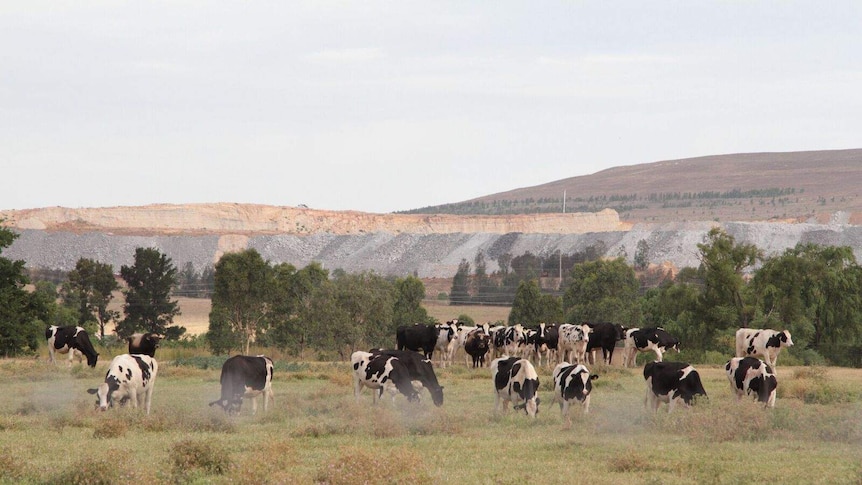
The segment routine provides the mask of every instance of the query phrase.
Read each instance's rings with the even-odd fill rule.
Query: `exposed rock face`
[[[639,241],[644,239],[649,246],[648,263],[661,265],[670,262],[675,267],[698,266],[698,246],[712,227],[721,226],[739,242],[753,244],[772,255],[801,242],[852,246],[858,258],[862,258],[862,227],[847,224],[846,218],[836,215],[826,224],[813,223],[701,222],[625,225],[612,210],[593,214],[550,214],[519,216],[415,216],[370,214],[230,204],[205,204],[189,206],[149,206],[137,208],[85,209],[58,208],[0,212],[0,218],[21,235],[2,256],[26,261],[29,266],[70,270],[81,256],[119,266],[132,264],[135,247],[155,247],[172,258],[177,267],[191,261],[198,270],[216,261],[225,252],[253,248],[273,263],[288,262],[300,268],[315,260],[329,269],[341,268],[350,272],[372,270],[382,274],[402,276],[415,273],[422,277],[451,278],[463,258],[472,263],[479,249],[485,252],[489,272],[497,269],[496,258],[505,252],[516,256],[526,252],[546,256],[559,251],[570,254],[601,243],[609,256],[624,255],[631,263]]]

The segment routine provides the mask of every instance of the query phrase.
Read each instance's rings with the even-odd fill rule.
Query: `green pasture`
[[[313,483],[590,484],[757,483],[860,483],[862,479],[862,369],[778,367],[779,395],[776,409],[766,410],[752,402],[735,402],[720,366],[698,366],[710,397],[689,410],[651,414],[643,409],[644,385],[639,369],[599,366],[589,416],[574,408],[572,428],[565,427],[557,406],[551,406],[550,369],[539,369],[542,391],[539,418],[531,421],[522,411],[496,416],[489,370],[470,370],[462,364],[437,371],[445,390],[445,404],[436,409],[426,391],[420,404],[410,404],[401,396],[372,407],[370,391],[365,389],[358,403],[353,398],[349,364],[317,362],[281,365],[274,378],[275,407],[251,417],[248,402],[242,415],[233,419],[206,405],[219,396],[219,369],[162,360],[150,415],[127,408],[96,412],[93,397],[85,392],[103,379],[108,359],[101,360],[97,368],[53,366],[40,359],[0,359],[0,476],[3,483]]]

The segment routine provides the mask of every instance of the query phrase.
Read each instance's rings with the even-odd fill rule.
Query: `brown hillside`
[[[862,211],[862,149],[845,150],[721,155],[659,162],[612,168],[591,175],[568,178],[540,185],[494,194],[447,206],[457,206],[480,203],[508,207],[525,213],[550,204],[558,211],[562,204],[562,194],[566,190],[568,210],[584,211],[608,207],[617,210],[622,220],[630,222],[664,222],[704,220],[735,221],[780,220],[794,221],[825,217],[837,211],[855,213],[849,223],[860,223]],[[740,196],[709,197],[649,200],[651,195],[674,194],[723,193],[740,191]],[[785,194],[776,195],[765,193],[771,189],[788,189]],[[435,207],[420,210],[434,212]]]

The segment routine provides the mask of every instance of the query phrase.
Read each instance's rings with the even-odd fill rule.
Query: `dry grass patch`
[[[388,483],[393,484],[399,483],[404,484],[419,485],[432,483],[428,468],[421,456],[414,451],[402,449],[386,450],[377,449],[369,451],[364,448],[357,448],[353,447],[345,450],[325,464],[318,472],[315,478],[315,483],[330,485],[346,485]]]
[[[129,424],[127,416],[118,415],[102,419],[96,424],[93,435],[94,438],[102,439],[111,438],[116,438],[125,436],[129,429]]]
[[[171,448],[169,453],[173,474],[180,482],[185,483],[200,474],[213,475],[222,475],[230,470],[232,463],[229,453],[216,443],[210,440],[201,440],[187,439],[175,443]]]
[[[47,485],[109,485],[120,483],[120,472],[115,464],[111,463],[106,460],[96,459],[84,459],[84,460],[69,464],[67,468],[61,471],[44,482]]]

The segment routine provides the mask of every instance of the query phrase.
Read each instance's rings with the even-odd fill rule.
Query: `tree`
[[[637,323],[640,319],[638,300],[639,284],[633,269],[621,258],[610,260],[598,260],[575,265],[571,273],[571,280],[563,296],[563,308],[567,322],[598,321],[608,321],[631,325]]]
[[[25,273],[24,261],[0,257],[0,323],[0,354],[7,357],[20,355],[25,352],[35,352],[44,338],[45,326],[49,319],[46,299],[38,293],[30,293],[23,288],[29,281]],[[11,245],[18,235],[7,228],[0,226],[0,252]]]
[[[85,258],[80,258],[77,262],[74,270],[69,273],[67,291],[75,294],[74,300],[78,303],[78,324],[83,326],[90,321],[95,321],[102,339],[105,335],[105,328],[108,323],[119,319],[119,312],[107,308],[113,297],[113,291],[118,290],[119,286],[114,278],[112,265]]]
[[[740,327],[747,327],[754,308],[746,305],[743,296],[744,283],[743,275],[746,269],[754,266],[762,257],[762,252],[753,244],[737,244],[734,238],[720,228],[712,228],[707,235],[707,242],[697,245],[701,262],[699,270],[703,279],[703,288],[700,294],[698,316],[703,325],[703,331],[699,332],[701,349],[718,349],[722,348],[714,338],[723,331]]]
[[[470,300],[469,287],[470,263],[465,260],[467,259],[462,259],[454,276],[449,296],[450,301],[450,305],[464,305],[469,304]]]
[[[535,326],[539,324],[542,316],[541,301],[541,292],[537,280],[531,279],[520,283],[517,289],[511,310],[508,319],[508,324],[522,324],[526,326]]]
[[[270,329],[265,336],[265,340],[281,348],[289,348],[301,356],[316,330],[311,325],[313,310],[314,298],[320,288],[331,284],[328,271],[322,268],[319,263],[313,262],[300,270],[287,263],[278,264],[274,268],[274,284],[270,322]]]
[[[255,340],[257,335],[265,331],[268,316],[272,307],[270,298],[274,284],[272,268],[255,249],[248,249],[244,251],[224,254],[215,267],[215,285],[212,301],[212,310],[210,316],[210,329],[214,332],[209,342],[213,349],[234,348],[224,339],[239,338],[234,344],[243,350],[244,354],[248,355],[251,342]]]
[[[405,325],[415,323],[429,323],[430,319],[425,308],[421,306],[423,300],[425,296],[425,287],[421,280],[412,276],[407,276],[409,277],[396,279],[394,286],[393,326],[396,328],[401,325]]]
[[[640,270],[646,269],[648,265],[649,246],[646,240],[642,239],[638,241],[636,249],[633,260],[635,269]]]
[[[126,318],[117,325],[117,333],[120,338],[126,338],[136,331],[141,331],[165,334],[168,339],[178,339],[185,331],[185,327],[171,326],[174,317],[180,314],[177,301],[170,299],[172,289],[176,283],[177,270],[170,259],[155,248],[136,248],[133,266],[121,266],[120,274],[127,284],[127,288],[123,292],[126,300],[123,309]]]

